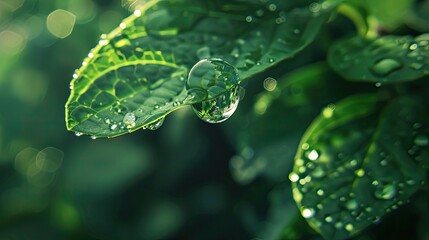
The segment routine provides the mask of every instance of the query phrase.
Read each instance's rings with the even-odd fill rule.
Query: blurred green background
[[[237,204],[245,200],[240,186],[234,182],[229,171],[229,160],[233,153],[218,127],[203,123],[187,108],[169,117],[162,128],[157,132],[141,131],[118,138],[93,140],[88,137],[78,137],[65,129],[64,106],[69,94],[69,84],[74,70],[97,42],[100,35],[113,29],[131,12],[118,0],[0,0],[0,232],[0,239],[196,239],[247,238],[246,232],[240,223]]]

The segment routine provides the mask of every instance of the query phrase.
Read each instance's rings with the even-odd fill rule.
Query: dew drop
[[[146,129],[151,130],[157,130],[163,125],[164,121],[165,118],[162,118],[157,121],[148,125],[146,128]]]
[[[247,21],[245,22],[249,22],[249,23],[253,21],[253,20],[252,16],[247,16],[245,20]]]
[[[372,73],[378,76],[383,77],[388,75],[401,68],[402,66],[402,64],[396,60],[388,58],[386,59],[384,59],[380,60],[373,65],[371,69]]]
[[[314,209],[310,208],[305,208],[303,209],[302,209],[301,213],[304,218],[309,218],[313,217],[315,213]]]
[[[138,9],[134,11],[134,15],[137,17],[140,17],[142,14],[141,10]]]
[[[396,194],[396,189],[395,185],[391,184],[386,184],[388,185],[380,186],[379,189],[378,187],[374,193],[375,197],[380,199],[389,200],[393,198]]]
[[[324,190],[322,189],[320,189],[316,192],[318,196],[323,196],[324,194]]]
[[[354,199],[347,201],[345,205],[348,210],[353,210],[357,209],[358,205],[358,202]]]
[[[93,140],[98,139],[96,138],[98,137],[94,136],[89,137]]]
[[[269,63],[274,63],[276,61],[272,58],[270,58],[269,61]]]
[[[289,174],[289,178],[291,182],[296,182],[300,179],[299,178],[298,174],[292,172],[292,173]]]
[[[192,105],[193,110],[200,119],[210,123],[217,123],[225,121],[233,115],[238,106],[240,97],[239,92],[239,77],[235,68],[231,65],[221,59],[215,58],[204,59],[195,64],[191,70],[186,85],[187,92],[194,96],[194,101],[201,101]],[[210,100],[203,100],[210,96]]]
[[[349,231],[349,232],[354,230],[354,226],[351,224],[349,223],[345,225],[345,230]]]
[[[319,157],[319,153],[315,150],[314,149],[310,151],[307,155],[308,159],[312,161],[314,161],[318,159]]]
[[[334,228],[340,229],[343,225],[343,223],[341,222],[336,222],[334,226],[336,227]]]
[[[78,137],[83,135],[83,133],[77,132],[75,132],[75,136],[79,136]]]
[[[106,46],[109,42],[109,40],[107,39],[102,39],[99,41],[99,45],[104,46]]]
[[[414,143],[418,146],[427,146],[429,143],[429,137],[425,135],[419,135],[414,139]]]
[[[123,121],[123,123],[128,127],[126,128],[130,128],[135,127],[136,123],[136,118],[134,114],[132,113],[128,113],[124,116]]]
[[[359,169],[355,171],[356,176],[361,177],[363,177],[365,174],[365,170],[361,169]]]
[[[110,127],[111,130],[115,130],[118,126],[117,124],[112,124]]]
[[[326,216],[325,219],[325,220],[327,223],[331,223],[333,220],[334,219],[330,216]]]

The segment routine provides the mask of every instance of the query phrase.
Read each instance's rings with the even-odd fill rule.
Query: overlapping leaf
[[[242,80],[260,72],[282,60],[293,56],[312,41],[331,11],[339,1],[323,1],[319,2],[303,1],[298,3],[268,2],[251,3],[224,1],[196,1],[151,0],[147,2],[131,16],[123,21],[118,28],[108,35],[102,37],[97,47],[93,49],[81,68],[77,70],[71,85],[72,89],[71,95],[66,105],[66,118],[68,130],[100,137],[112,137],[136,130],[159,120],[172,111],[192,102],[185,88],[185,81],[190,68],[201,58],[201,51],[213,57],[221,58],[236,67]],[[134,122],[123,120],[127,113],[131,118]]]
[[[302,141],[296,156],[294,170],[289,176],[293,184],[293,194],[303,216],[314,229],[327,239],[345,239],[356,234],[408,201],[412,195],[426,184],[429,152],[429,137],[427,115],[420,103],[414,99],[402,98],[395,100],[382,110],[382,103],[378,98],[372,95],[358,95],[340,102],[334,107],[326,108],[321,115],[309,128]]]
[[[374,39],[367,39],[359,37],[343,40],[335,44],[330,50],[328,57],[330,65],[335,71],[348,80],[354,81],[373,82],[387,84],[414,80],[429,74],[429,35],[425,34],[414,38],[410,36],[387,36]]]

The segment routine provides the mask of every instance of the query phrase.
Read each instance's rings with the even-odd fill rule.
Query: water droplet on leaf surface
[[[388,58],[386,59],[384,59],[380,60],[373,65],[371,69],[372,73],[373,73],[378,76],[386,76],[401,68],[402,66],[402,64],[396,60]]]
[[[235,68],[231,65],[221,59],[215,58],[204,59],[195,64],[191,70],[186,84],[186,88],[193,97],[193,101],[200,101],[192,105],[194,112],[203,120],[210,123],[218,123],[227,120],[235,111],[239,102],[239,77]],[[208,98],[208,100],[203,100]]]
[[[391,184],[386,184],[388,185],[380,186],[374,193],[375,197],[376,197],[380,199],[389,200],[393,198],[396,194],[396,189],[395,185]]]
[[[128,113],[124,116],[123,121],[123,123],[128,127],[126,128],[131,128],[135,126],[136,124],[136,118],[134,114],[132,113]]]
[[[314,209],[308,208],[304,208],[301,213],[304,218],[309,218],[313,217],[315,213]]]
[[[163,125],[164,121],[165,118],[162,118],[157,121],[150,124],[146,127],[146,129],[151,130],[157,130]]]

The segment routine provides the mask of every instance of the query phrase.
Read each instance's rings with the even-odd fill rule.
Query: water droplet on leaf
[[[349,210],[355,210],[358,206],[358,204],[356,200],[354,199],[347,201],[346,204],[346,208]]]
[[[128,127],[126,128],[131,128],[135,126],[136,124],[136,118],[134,114],[132,113],[128,113],[124,116],[123,121],[123,123]]]
[[[402,64],[396,60],[388,58],[389,59],[384,59],[380,60],[373,65],[371,69],[372,73],[376,74],[375,75],[383,77],[388,75],[401,68],[402,66]]]
[[[218,123],[227,120],[235,111],[239,102],[239,77],[235,68],[231,65],[221,59],[215,58],[210,59],[205,59],[200,61],[191,69],[186,86],[188,93],[194,96],[194,101],[200,101],[192,105],[194,112],[203,120],[210,123]],[[207,98],[212,98],[204,101],[203,100]]]
[[[295,173],[293,173],[293,172],[289,174],[289,178],[291,182],[297,182],[299,180],[299,176]]]
[[[157,130],[163,125],[164,121],[165,118],[162,118],[157,121],[148,125],[146,128],[146,129],[151,130]]]
[[[388,185],[380,186],[379,189],[378,187],[374,193],[375,197],[379,198],[380,199],[389,200],[393,198],[396,194],[396,189],[395,185],[391,184],[386,184]]]
[[[305,208],[303,209],[302,209],[301,213],[304,218],[309,218],[313,217],[315,213],[314,209],[310,208]]]

